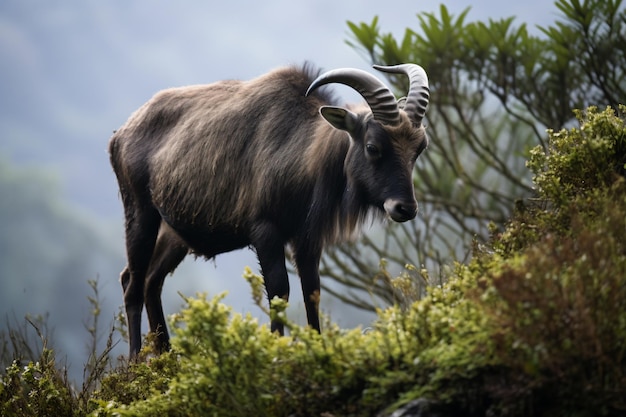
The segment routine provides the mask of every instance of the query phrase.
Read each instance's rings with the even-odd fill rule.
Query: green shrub
[[[52,349],[46,315],[34,318],[27,316],[22,324],[7,319],[7,328],[0,331],[0,355],[3,371],[0,375],[0,416],[6,417],[49,416],[69,417],[86,415],[95,407],[89,402],[94,389],[98,386],[105,372],[110,371],[111,361],[109,355],[113,346],[113,330],[109,331],[106,345],[102,351],[98,350],[100,302],[98,279],[87,281],[93,293],[88,299],[92,307],[92,311],[86,326],[89,336],[89,358],[83,372],[84,379],[81,387],[70,381],[64,362],[57,361],[58,354]]]
[[[620,188],[626,174],[626,125],[623,117],[626,107],[620,105],[619,114],[609,107],[600,113],[596,107],[589,107],[586,112],[575,111],[580,127],[557,132],[548,130],[548,151],[539,146],[531,150],[531,155],[527,165],[533,174],[537,198],[518,203],[514,215],[505,231],[494,240],[493,248],[503,254],[515,254],[546,235],[567,236],[578,229],[572,228],[572,214],[580,214],[580,221],[586,222],[588,216],[591,221],[597,216],[597,198],[609,193],[621,194]],[[613,197],[606,195],[609,200]]]
[[[499,258],[498,266],[478,266],[482,289],[474,297],[481,307],[488,321],[497,360],[515,379],[509,380],[490,394],[505,404],[529,404],[542,410],[550,409],[554,412],[568,410],[571,415],[615,415],[626,406],[626,259],[626,194],[622,191],[618,194],[592,191],[587,198],[594,201],[595,214],[592,219],[588,212],[577,212],[578,205],[574,202],[569,214],[571,230],[564,236],[546,234],[520,253],[505,259],[493,254],[489,262]],[[586,198],[581,204],[587,208]]]
[[[13,416],[42,416],[46,415],[63,416],[77,416],[76,400],[67,383],[66,377],[56,367],[54,354],[51,350],[44,348],[40,360],[36,362],[30,362],[23,366],[16,360],[7,368],[0,384],[0,415],[8,417]]]
[[[595,107],[589,107],[586,112],[574,111],[580,127],[557,132],[549,130],[549,147],[547,153],[539,146],[533,149],[527,165],[534,175],[533,179],[540,197],[550,200],[558,206],[565,203],[570,199],[595,190],[609,188],[615,181],[617,176],[623,176],[626,171],[626,128],[623,118],[617,115],[610,107],[601,112]],[[626,111],[626,106],[619,106],[620,116]]]

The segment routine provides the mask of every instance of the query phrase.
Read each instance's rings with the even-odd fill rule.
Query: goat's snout
[[[389,198],[384,203],[384,208],[386,212],[391,218],[393,220],[397,222],[403,222],[414,219],[416,217],[418,208],[417,202],[414,200],[405,200]]]

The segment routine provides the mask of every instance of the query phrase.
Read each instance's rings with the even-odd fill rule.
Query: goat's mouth
[[[385,201],[383,205],[385,211],[392,220],[396,222],[405,222],[413,219],[416,217],[418,208],[417,202],[414,200],[408,200],[396,199],[390,198]]]

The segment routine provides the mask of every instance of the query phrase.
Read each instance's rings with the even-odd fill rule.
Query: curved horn
[[[384,124],[391,125],[396,125],[400,120],[399,110],[395,97],[386,85],[373,75],[363,70],[348,68],[343,68],[329,71],[321,75],[311,83],[306,93],[308,95],[317,88],[323,85],[331,83],[338,83],[346,85],[358,91],[368,104],[376,120]]]
[[[429,100],[429,86],[427,74],[421,66],[414,64],[403,64],[392,66],[384,66],[374,65],[374,69],[389,73],[404,74],[408,76],[410,81],[410,85],[404,110],[416,126],[420,126],[425,115]]]

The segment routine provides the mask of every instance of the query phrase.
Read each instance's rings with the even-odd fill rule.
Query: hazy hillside
[[[109,227],[101,220],[96,219],[68,203],[63,199],[57,179],[52,172],[40,169],[16,167],[9,164],[4,158],[0,158],[0,219],[0,278],[1,286],[0,297],[1,329],[6,325],[6,320],[21,319],[25,314],[44,315],[50,312],[49,325],[54,331],[55,344],[67,355],[69,360],[79,369],[82,363],[79,359],[85,352],[84,324],[89,315],[88,295],[92,295],[87,281],[99,277],[103,296],[108,302],[103,305],[103,319],[106,324],[111,321],[119,303],[120,286],[110,277],[118,277],[120,266],[124,262],[122,246],[117,243],[120,239],[118,229]]]

